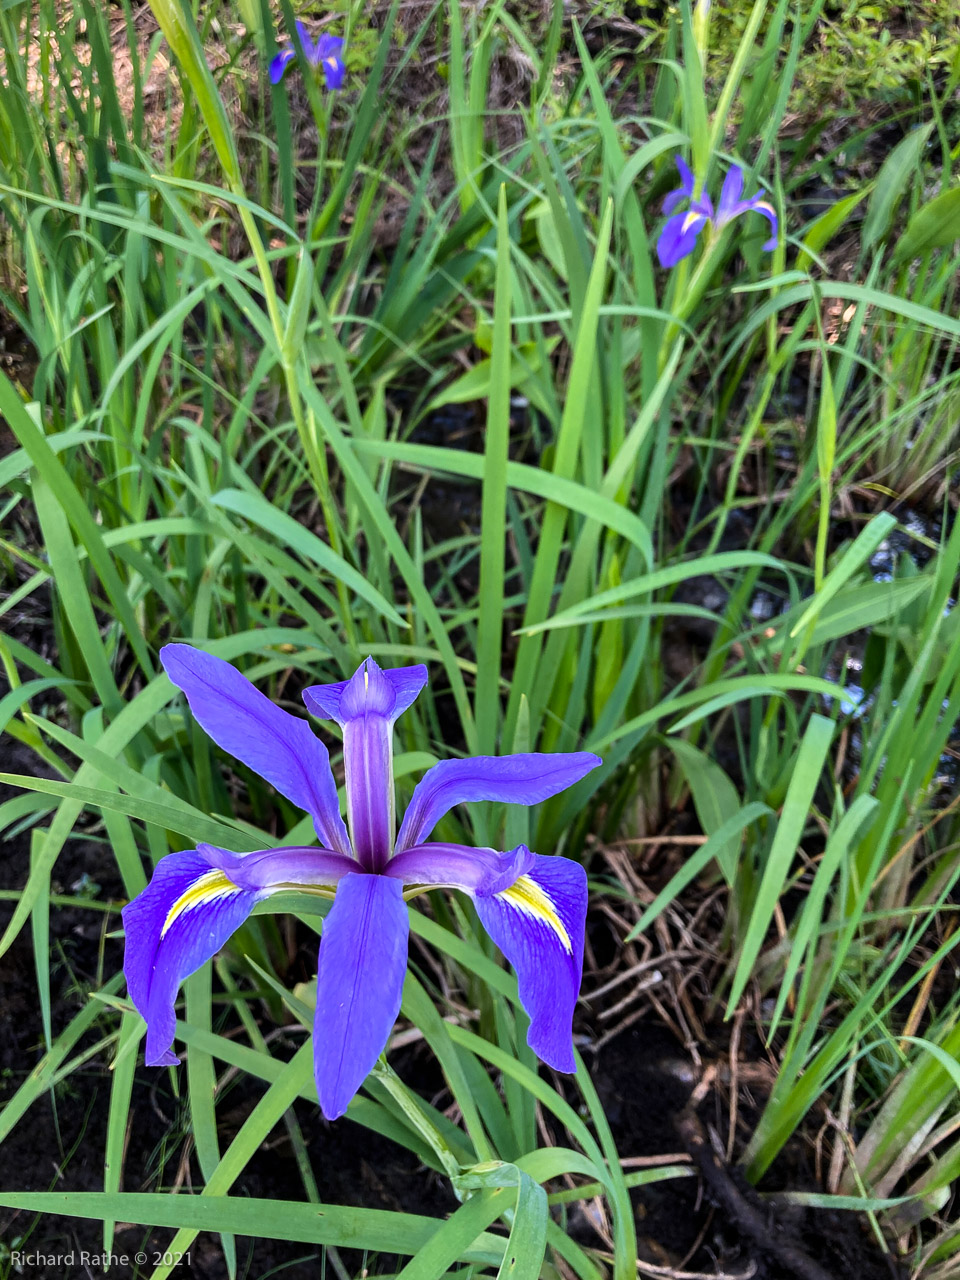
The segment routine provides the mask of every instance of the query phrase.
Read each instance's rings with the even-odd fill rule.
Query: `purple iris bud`
[[[706,225],[712,224],[718,232],[733,219],[743,213],[757,211],[767,218],[771,227],[771,236],[762,247],[768,252],[777,246],[778,221],[776,212],[764,195],[758,194],[747,200],[741,199],[744,179],[743,171],[735,164],[728,172],[724,180],[719,203],[715,212],[710,196],[704,193],[698,199],[694,199],[695,181],[693,173],[680,156],[676,160],[682,184],[668,194],[663,203],[663,212],[674,216],[669,217],[658,239],[657,252],[661,265],[669,269],[693,252],[700,234]],[[687,210],[674,215],[673,210],[685,199],[689,202]]]
[[[320,945],[314,1035],[315,1075],[320,1106],[328,1120],[342,1115],[383,1050],[400,1007],[409,929],[406,897],[443,886],[469,894],[486,931],[517,971],[519,997],[530,1018],[527,1043],[556,1070],[573,1071],[572,1019],[581,981],[587,890],[585,869],[568,858],[540,856],[522,845],[508,852],[429,841],[437,822],[457,804],[478,800],[534,805],[574,784],[602,762],[593,753],[523,754],[442,761],[419,782],[396,835],[392,727],[427,683],[423,665],[384,671],[369,657],[350,680],[308,688],[303,699],[317,717],[337,722],[342,731],[348,826],[342,820],[327,751],[305,722],[275,706],[227,662],[180,643],[162,649],[160,658],[170,679],[185,693],[193,715],[209,736],[310,814],[321,845],[275,848],[241,855],[206,844],[162,858],[148,887],[122,911],[126,937],[124,968],[131,1000],[147,1022],[146,1060],[149,1065],[173,1065],[174,1008],[178,986],[221,948],[261,900],[292,886],[333,898]]]
[[[344,42],[343,38],[322,33],[314,43],[302,22],[297,22],[296,27],[298,38],[307,63],[322,72],[327,90],[338,90],[342,87],[346,70],[341,55]],[[269,76],[272,84],[277,84],[281,81],[289,63],[293,61],[296,55],[293,47],[287,46],[273,57],[269,65]]]

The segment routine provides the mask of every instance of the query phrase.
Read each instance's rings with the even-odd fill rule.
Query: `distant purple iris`
[[[734,218],[749,211],[757,211],[767,218],[771,226],[771,237],[762,247],[768,251],[776,248],[778,223],[777,214],[768,200],[761,193],[747,200],[741,200],[744,177],[743,172],[736,164],[728,171],[723,184],[719,204],[715,212],[709,196],[705,194],[694,200],[695,181],[694,174],[680,156],[675,159],[681,176],[681,186],[668,194],[663,203],[663,213],[670,214],[683,199],[691,201],[688,210],[670,217],[663,228],[657,243],[657,253],[662,267],[671,268],[691,253],[704,226],[711,222],[718,232]]]
[[[322,70],[327,90],[340,90],[345,76],[345,66],[340,56],[344,43],[343,38],[322,33],[314,43],[305,27],[299,20],[296,27],[305,58],[309,64]],[[295,59],[296,53],[293,47],[287,46],[272,58],[269,65],[269,76],[272,84],[277,84],[281,81],[289,63]]]
[[[126,938],[124,968],[131,1000],[147,1022],[146,1061],[151,1065],[174,1064],[175,1002],[179,984],[217,952],[263,898],[294,886],[335,899],[323,925],[318,969],[314,1043],[316,1085],[323,1114],[330,1120],[341,1115],[382,1052],[400,1008],[409,927],[406,897],[443,885],[469,894],[485,929],[517,971],[520,998],[531,1020],[527,1038],[532,1049],[556,1070],[573,1071],[572,1018],[581,980],[587,893],[585,869],[568,858],[538,856],[522,845],[509,852],[427,841],[437,822],[454,806],[474,800],[534,805],[575,784],[601,762],[593,753],[529,754],[444,760],[433,767],[418,784],[394,840],[393,724],[427,682],[424,665],[382,671],[369,657],[348,681],[308,688],[303,695],[310,712],[341,725],[349,832],[341,817],[327,751],[305,721],[276,707],[230,664],[183,644],[170,644],[160,654],[169,678],[186,694],[193,716],[211,737],[311,815],[321,846],[288,847],[238,854],[206,844],[161,858],[148,887],[122,910]]]

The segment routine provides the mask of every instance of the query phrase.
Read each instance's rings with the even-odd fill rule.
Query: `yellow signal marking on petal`
[[[545,924],[553,931],[568,954],[574,953],[570,937],[551,900],[544,890],[529,875],[521,875],[511,887],[497,895],[519,910]]]
[[[221,869],[213,869],[202,875],[188,887],[172,905],[165,919],[160,935],[162,939],[178,918],[185,912],[198,906],[207,904],[219,898],[241,892],[238,886],[234,885]]]
[[[752,206],[756,211],[760,211],[775,215],[775,211],[772,205],[766,201],[757,201]]]
[[[694,211],[688,212],[682,225],[681,234],[684,234],[703,217],[701,215]]]

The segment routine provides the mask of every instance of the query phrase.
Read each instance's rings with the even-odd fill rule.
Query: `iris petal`
[[[556,1070],[572,1072],[576,1067],[572,1046],[572,1018],[581,983],[588,882],[582,865],[565,858],[532,855],[532,866],[509,887],[493,893],[478,892],[473,899],[482,925],[517,972],[519,997],[531,1020],[526,1040],[535,1053]]]
[[[295,57],[294,50],[288,46],[281,50],[269,61],[269,78],[272,84],[279,84],[282,79],[287,67]]]
[[[346,876],[338,887],[332,909],[324,921],[319,960],[314,1038],[316,1084],[322,1112],[329,1121],[339,1117],[377,1061],[399,1012],[406,967],[409,920],[400,882],[389,877],[357,873]]]
[[[297,34],[305,57],[308,63],[315,65],[318,60],[318,50],[304,24],[297,20],[295,24]]]
[[[344,64],[338,57],[333,56],[322,59],[321,65],[327,90],[335,91],[341,88],[345,77],[346,69]]]
[[[681,189],[687,196],[692,197],[695,189],[695,178],[692,171],[681,155],[675,157],[677,167],[681,178]]]
[[[237,670],[223,660],[183,644],[167,644],[160,652],[161,661],[172,682],[186,694],[192,713],[205,732],[225,750],[242,761],[293,802],[312,816],[318,836],[327,847],[349,856],[351,845],[339,809],[336,786],[331,772],[327,750],[306,723],[276,706]]]
[[[778,219],[776,211],[766,198],[762,196],[756,196],[746,203],[749,210],[759,212],[769,221],[771,229],[771,235],[761,248],[766,251],[773,251],[778,245]]]
[[[482,800],[529,805],[538,803],[575,784],[601,763],[600,757],[587,752],[557,754],[527,753],[498,757],[480,757],[442,761],[429,770],[417,786],[403,820],[396,845],[398,852],[423,843],[442,816],[457,804]]]
[[[509,853],[502,853],[486,847],[477,848],[442,842],[429,842],[396,854],[387,865],[383,874],[397,879],[406,885],[431,885],[455,888],[471,894],[481,890],[493,892],[510,885],[531,866],[535,856],[523,846]]]
[[[586,875],[581,865],[565,858],[538,856],[522,845],[507,854],[438,842],[417,846],[395,855],[384,873],[407,884],[440,885],[461,889],[472,896],[480,919],[490,936],[517,971],[520,1000],[531,1019],[527,1040],[533,1051],[556,1070],[575,1071],[572,1047],[572,1020],[581,980],[587,896]]]
[[[717,221],[718,227],[722,226],[741,211],[740,202],[743,188],[744,178],[743,171],[737,164],[730,168],[725,176],[717,209]]]
[[[681,178],[681,185],[667,194],[662,205],[662,212],[667,215],[673,212],[679,203],[686,198],[692,198],[695,187],[695,180],[692,172],[681,157],[677,155],[676,162]]]
[[[395,806],[393,772],[393,726],[396,719],[415,699],[426,680],[426,668],[421,666],[393,671],[381,669],[372,658],[367,658],[349,681],[311,687],[304,692],[304,699],[309,709],[319,716],[333,719],[342,726],[345,782],[350,830],[355,854],[366,870],[373,872],[381,870],[392,852],[395,829]]]
[[[698,236],[708,219],[702,214],[692,210],[685,213],[676,214],[667,221],[657,242],[657,253],[661,266],[671,268],[694,250]]]
[[[124,970],[131,1000],[147,1023],[145,1059],[148,1065],[173,1065],[179,1060],[170,1050],[175,1031],[175,999],[180,983],[214,955],[244,921],[265,892],[240,889],[199,850],[168,854],[158,864],[149,885],[122,910],[125,938]],[[206,845],[208,852],[232,856]]]
[[[343,48],[344,42],[343,37],[336,36],[329,33],[323,33],[318,38],[316,45],[316,55],[319,62],[331,57],[339,58]]]
[[[384,704],[380,709],[396,718],[409,708],[427,682],[427,668],[422,664],[396,669],[380,669],[372,658],[368,658],[351,680],[311,686],[304,690],[303,697],[309,711],[319,718],[332,720],[344,727],[347,717],[345,711],[341,709],[341,701],[349,685],[366,669],[371,672],[375,669],[392,691],[394,701],[388,709]]]
[[[337,884],[344,876],[357,870],[356,859],[332,851],[312,846],[288,846],[243,854],[236,854],[201,843],[197,850],[212,866],[222,870],[232,883],[241,888],[256,891],[266,890],[273,891],[287,885],[304,885],[313,887],[328,888]]]

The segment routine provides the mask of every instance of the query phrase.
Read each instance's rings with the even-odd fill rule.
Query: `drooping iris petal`
[[[289,46],[281,50],[269,61],[269,78],[271,83],[275,85],[279,84],[283,77],[287,67],[295,58],[295,51]]]
[[[344,42],[343,38],[324,33],[318,38],[316,46],[316,59],[323,72],[326,86],[328,90],[339,90],[342,86],[346,69],[342,59],[341,54]]]
[[[237,670],[223,660],[183,644],[167,644],[160,652],[161,661],[171,681],[185,693],[195,719],[216,743],[242,761],[312,817],[319,839],[329,848],[348,856],[351,852],[350,840],[339,811],[336,786],[331,772],[327,750],[305,722],[274,705]]]
[[[724,180],[718,205],[716,219],[718,228],[722,226],[741,211],[740,202],[743,188],[744,176],[739,166],[735,165],[728,170]]]
[[[527,1043],[543,1060],[560,1071],[575,1071],[572,1047],[572,1019],[581,979],[587,896],[585,869],[567,858],[538,856],[522,845],[507,854],[438,842],[413,847],[394,856],[384,873],[407,884],[442,885],[461,889],[472,896],[482,924],[517,972],[519,997],[531,1020]]]
[[[266,892],[240,889],[212,862],[210,856],[237,857],[207,845],[205,854],[198,850],[170,854],[160,860],[147,887],[122,910],[125,939],[124,971],[131,1000],[147,1023],[145,1058],[148,1065],[173,1065],[179,1060],[170,1050],[175,1031],[175,1001],[180,982],[211,958],[240,926]]]
[[[762,246],[764,251],[771,251],[777,247],[778,241],[778,217],[773,207],[765,197],[757,195],[744,203],[744,211],[754,211],[759,212],[770,222],[771,236]]]
[[[705,215],[692,209],[686,212],[677,214],[668,219],[658,239],[656,250],[661,266],[668,269],[693,252],[700,232],[708,220]]]
[[[324,921],[319,957],[314,1042],[316,1084],[322,1112],[329,1121],[339,1117],[377,1061],[399,1012],[406,965],[409,919],[400,881],[384,876],[357,873],[346,876],[339,884],[332,909]]]
[[[335,91],[341,89],[345,78],[346,70],[344,63],[337,56],[331,56],[322,59],[320,63],[324,77],[325,85],[328,90]]]
[[[531,855],[534,864],[509,887],[496,892],[478,891],[473,897],[481,923],[517,972],[519,999],[531,1019],[526,1041],[534,1052],[556,1070],[572,1072],[576,1069],[572,1046],[572,1018],[581,982],[587,897],[587,876],[581,865],[565,858]]]
[[[600,757],[587,752],[561,754],[525,753],[499,757],[480,757],[442,761],[429,770],[417,786],[403,820],[396,845],[397,852],[423,843],[441,817],[457,804],[482,800],[529,805],[538,803],[573,785],[601,763]]]

